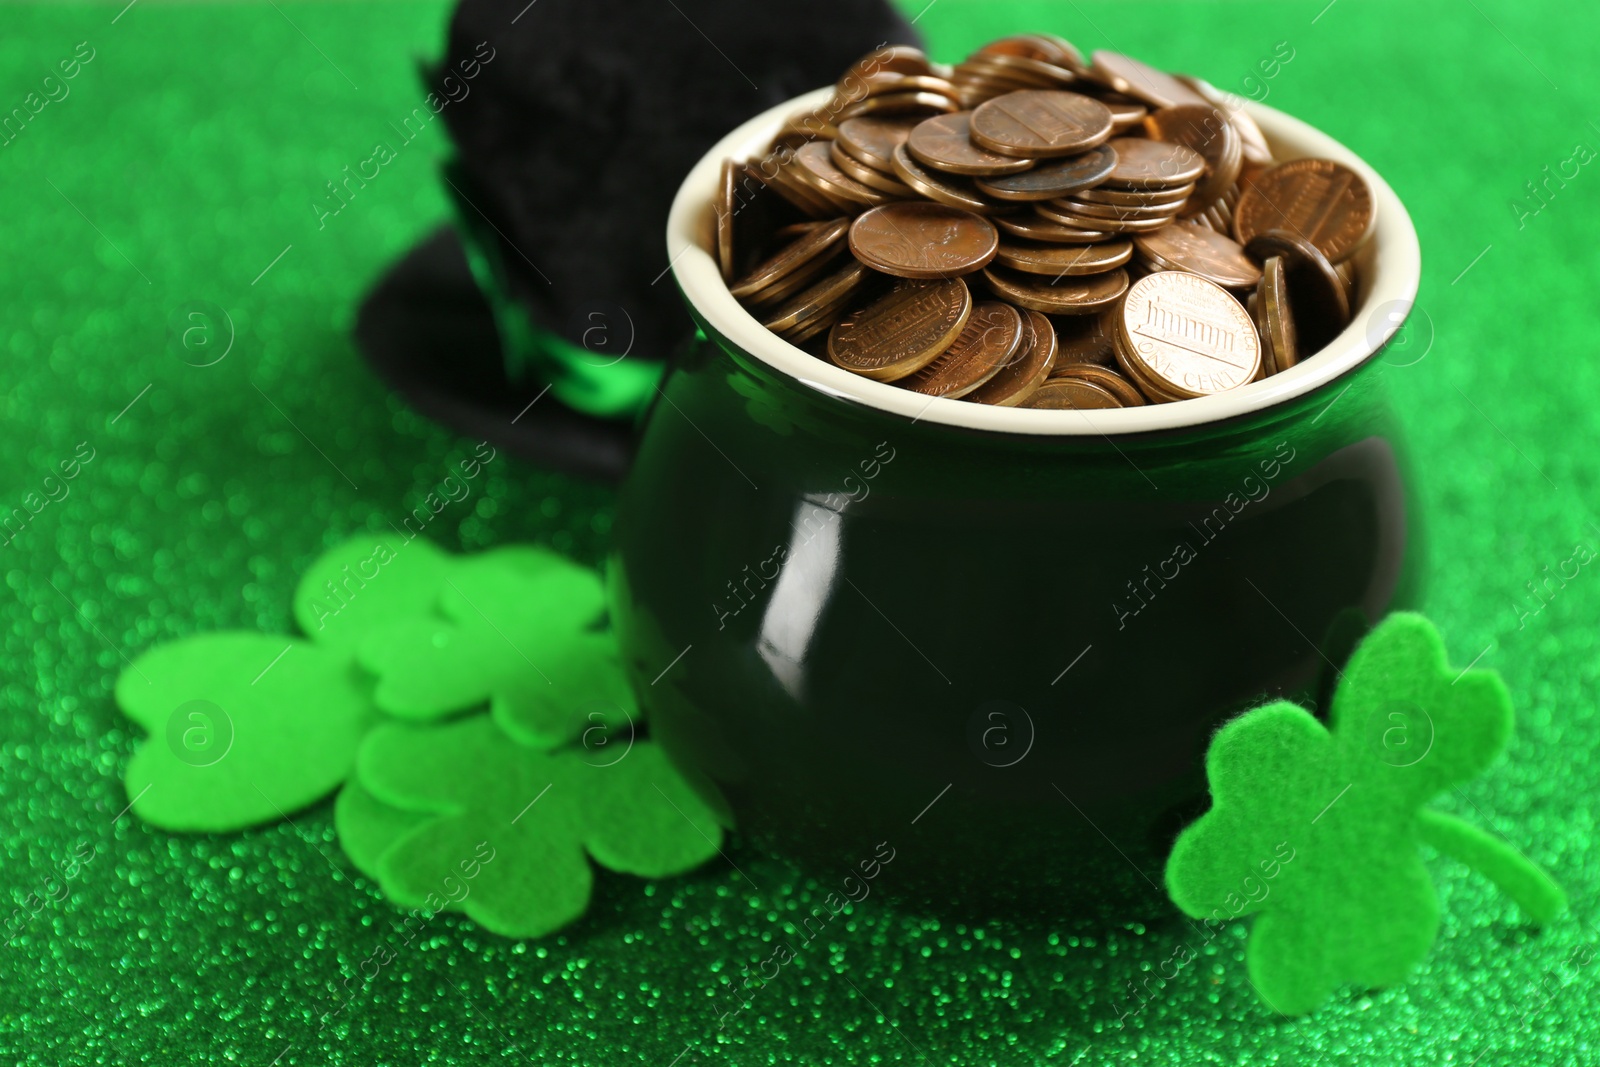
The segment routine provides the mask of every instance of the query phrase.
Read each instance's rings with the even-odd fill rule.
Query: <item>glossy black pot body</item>
[[[794,858],[824,881],[856,873],[885,841],[896,857],[875,884],[949,915],[1104,913],[1144,918],[1167,907],[1160,891],[1162,860],[1176,831],[1204,807],[1203,751],[1217,725],[1250,705],[1280,696],[1322,705],[1334,670],[1373,621],[1416,600],[1417,538],[1404,458],[1374,359],[1313,394],[1239,419],[1158,434],[1049,436],[978,432],[890,414],[815,390],[724,344],[702,338],[665,380],[619,503],[610,571],[614,619],[654,736],[725,800],[746,839]]]

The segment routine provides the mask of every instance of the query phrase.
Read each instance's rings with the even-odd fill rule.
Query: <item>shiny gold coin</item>
[[[976,302],[961,333],[947,350],[917,372],[898,380],[896,384],[921,394],[956,399],[966,396],[994,377],[1015,357],[1024,338],[1025,327],[1021,312],[1005,302],[990,300]]]
[[[837,252],[846,240],[851,224],[850,219],[836,219],[789,244],[751,270],[744,278],[729,288],[733,296],[742,299],[777,282],[810,264],[814,265],[831,252]]]
[[[921,120],[913,116],[863,116],[838,122],[836,142],[842,150],[869,167],[886,174],[892,173],[891,157],[896,146],[904,142],[910,132]]]
[[[983,269],[990,287],[998,296],[1019,306],[1046,313],[1072,315],[1091,313],[1116,302],[1128,288],[1129,280],[1126,271],[1120,268],[1090,276],[1053,281],[1042,277],[992,266]]]
[[[1052,380],[1071,378],[1089,382],[1099,386],[1114,396],[1122,407],[1145,406],[1146,399],[1135,386],[1119,373],[1108,366],[1097,363],[1058,363],[1051,374]]]
[[[1117,323],[1119,335],[1118,353],[1123,369],[1131,378],[1163,395],[1195,397],[1223,392],[1248,383],[1260,368],[1260,346],[1255,327],[1241,304],[1224,289],[1196,275],[1167,270],[1143,277],[1127,291]]]
[[[1098,185],[1111,172],[1116,162],[1115,152],[1105,145],[1100,145],[1086,152],[1056,160],[1048,160],[1021,173],[1000,177],[978,178],[975,183],[980,192],[1007,201],[1032,201],[1049,199]]]
[[[1111,135],[1111,112],[1093,98],[1061,90],[1025,90],[988,100],[973,111],[970,128],[973,142],[999,154],[1031,158],[1051,158],[1079,154],[1103,142]]]
[[[939,203],[981,214],[994,214],[999,208],[978,194],[971,180],[957,176],[941,174],[925,167],[912,158],[904,143],[894,149],[892,160],[893,173],[917,193]]]
[[[994,260],[1007,267],[1027,273],[1060,277],[1099,274],[1123,265],[1132,257],[1133,242],[1124,240],[1082,246],[1051,244],[1030,245],[1002,242]]]
[[[869,187],[897,198],[914,198],[917,194],[893,176],[877,170],[859,161],[843,150],[838,141],[829,142],[830,158],[834,165],[848,176]]]
[[[1244,288],[1256,286],[1261,281],[1261,271],[1236,242],[1227,236],[1190,223],[1177,223],[1150,234],[1140,235],[1133,239],[1141,253],[1163,268],[1188,271],[1226,288]]]
[[[969,401],[998,406],[1016,406],[1022,402],[1046,380],[1054,364],[1057,348],[1055,331],[1049,319],[1037,311],[1026,309],[1021,312],[1025,326],[1023,342],[1014,356],[995,376],[965,397]]]
[[[1195,205],[1207,205],[1216,200],[1235,183],[1242,169],[1242,137],[1221,110],[1206,104],[1190,104],[1159,109],[1145,119],[1144,126],[1149,136],[1160,141],[1181,144],[1193,150],[1205,160],[1206,172],[1197,181],[1194,195]]]
[[[1057,365],[1069,363],[1090,363],[1111,366],[1117,364],[1115,333],[1116,307],[1094,314],[1068,317],[1056,320],[1058,343]]]
[[[1297,338],[1289,301],[1282,256],[1269,256],[1263,265],[1261,282],[1255,294],[1256,302],[1254,316],[1262,342],[1264,361],[1269,368],[1267,374],[1274,374],[1293,367],[1298,361]]]
[[[837,112],[836,119],[842,121],[852,118],[873,115],[954,112],[961,109],[961,104],[951,97],[936,93],[922,92],[906,92],[873,96],[846,105]]]
[[[1133,137],[1118,137],[1109,142],[1117,157],[1117,164],[1103,183],[1110,187],[1146,190],[1163,189],[1193,183],[1206,172],[1206,160],[1198,153],[1184,145]]]
[[[971,113],[963,111],[926,119],[913,128],[905,143],[909,153],[921,163],[947,173],[971,176],[988,176],[1012,174],[1027,170],[1035,165],[1033,160],[1005,156],[986,151],[972,143],[969,134]]]
[[[1036,241],[1070,244],[1090,244],[1110,239],[1115,236],[1102,231],[1083,230],[1040,218],[1026,215],[1012,216],[997,215],[992,219],[998,227],[1010,235]]]
[[[951,277],[976,271],[992,260],[998,249],[998,232],[987,219],[966,210],[924,201],[902,201],[871,209],[856,218],[849,228],[849,245],[855,257],[873,268],[898,277],[920,279]]]
[[[1055,378],[1045,382],[1018,406],[1023,408],[1059,410],[1089,410],[1118,408],[1122,406],[1114,395],[1100,385],[1077,378]]]
[[[732,281],[734,269],[734,216],[736,208],[736,191],[740,168],[733,159],[725,159],[721,166],[717,194],[713,207],[715,216],[715,242],[719,271],[725,283]]]
[[[1235,215],[1235,235],[1241,244],[1248,244],[1255,235],[1271,230],[1287,230],[1311,242],[1332,264],[1347,258],[1364,240],[1373,217],[1373,200],[1364,179],[1352,169],[1333,161],[1322,159],[1297,159],[1274,167],[1252,177],[1243,190]]]
[[[1092,53],[1089,74],[1118,92],[1130,96],[1154,107],[1161,108],[1186,103],[1207,103],[1206,99],[1173,76],[1130,57],[1117,53],[1103,50]]]
[[[820,317],[832,316],[836,320],[850,298],[870,274],[864,265],[854,260],[847,260],[842,268],[828,274],[764,317],[761,325],[781,335],[795,330]]]
[[[960,334],[971,313],[973,301],[966,284],[958,278],[929,282],[904,280],[862,308],[853,310],[830,329],[826,349],[829,360],[842,368],[879,381],[891,381],[916,372],[944,352]]]

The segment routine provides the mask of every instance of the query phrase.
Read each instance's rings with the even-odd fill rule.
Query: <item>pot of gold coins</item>
[[[1405,461],[1377,369],[1417,290],[1420,251],[1409,216],[1389,186],[1353,152],[1298,120],[1111,52],[1085,57],[1052,34],[997,40],[950,67],[905,47],[878,49],[825,88],[759,115],[725,137],[684,179],[668,222],[668,256],[701,335],[664,379],[618,507],[610,575],[615,622],[653,732],[750,840],[798,859],[810,872],[847,871],[891,848],[894,864],[876,884],[951,914],[1026,910],[1035,901],[1139,916],[1162,906],[1157,873],[1174,833],[1203,805],[1202,752],[1217,725],[1246,707],[1282,695],[1321,707],[1349,649],[1384,613],[1414,603],[1419,553]]]

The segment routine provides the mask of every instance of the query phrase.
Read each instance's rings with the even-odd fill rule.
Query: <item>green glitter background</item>
[[[120,773],[137,739],[112,707],[111,683],[128,658],[158,641],[225,627],[287,632],[294,579],[325,545],[408,512],[473,446],[406,410],[365,371],[348,339],[355,302],[384,266],[447,215],[434,170],[446,147],[437,122],[319,232],[311,205],[342,166],[361,161],[420,100],[413,61],[437,55],[448,8],[443,4],[120,5],[7,8],[0,44],[0,110],[10,111],[82,40],[96,56],[0,155],[6,254],[0,262],[0,513],[9,512],[86,441],[95,458],[0,553],[2,886],[13,940],[0,950],[0,1053],[24,1063],[467,1064],[506,1057],[549,1064],[819,1064],[1592,1063],[1600,968],[1594,965],[1594,801],[1599,580],[1586,568],[1536,614],[1524,586],[1600,538],[1591,504],[1600,478],[1593,271],[1600,180],[1585,167],[1520,228],[1509,201],[1584,145],[1600,146],[1600,87],[1591,76],[1594,8],[1497,0],[1066,4],[934,0],[918,21],[938,59],[1016,29],[1058,29],[1085,48],[1110,46],[1266,100],[1323,128],[1371,160],[1411,207],[1426,249],[1421,324],[1386,372],[1421,459],[1435,576],[1428,604],[1456,659],[1501,670],[1519,705],[1520,731],[1507,762],[1443,806],[1516,840],[1572,890],[1575,914],[1537,935],[1475,875],[1435,858],[1447,922],[1430,960],[1402,989],[1343,997],[1306,1020],[1274,1020],[1247,987],[1235,927],[1119,1028],[1117,998],[1182,944],[1187,927],[962,926],[904,913],[872,896],[836,920],[719,1029],[741,967],[755,969],[845,874],[811,881],[746,849],[694,876],[660,884],[604,875],[589,920],[545,943],[510,943],[446,915],[402,948],[398,916],[337,851],[328,804],[281,825],[232,837],[173,837],[124,816]],[[613,512],[611,491],[501,458],[427,533],[452,550],[527,539],[597,562]],[[227,310],[238,335],[216,366],[186,366],[166,341],[172,311],[197,299]],[[1283,40],[1295,55],[1270,81],[1254,68]],[[354,1005],[319,1025],[352,974]],[[374,973],[368,957],[387,947],[396,958]]]

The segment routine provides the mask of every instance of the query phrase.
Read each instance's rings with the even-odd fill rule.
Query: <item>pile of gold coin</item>
[[[1349,321],[1357,281],[1351,257],[1366,238],[1374,214],[1370,191],[1355,170],[1323,158],[1278,162],[1256,123],[1210,86],[1104,50],[1086,59],[1068,42],[1051,34],[1021,34],[990,42],[953,66],[934,63],[916,48],[890,45],[863,56],[843,74],[826,106],[790,117],[762,158],[724,161],[715,207],[716,258],[733,295],[769,330],[838,367],[920,393],[1004,406],[1101,409],[1169,402],[1221,393],[1285,370],[1332,339]]]

